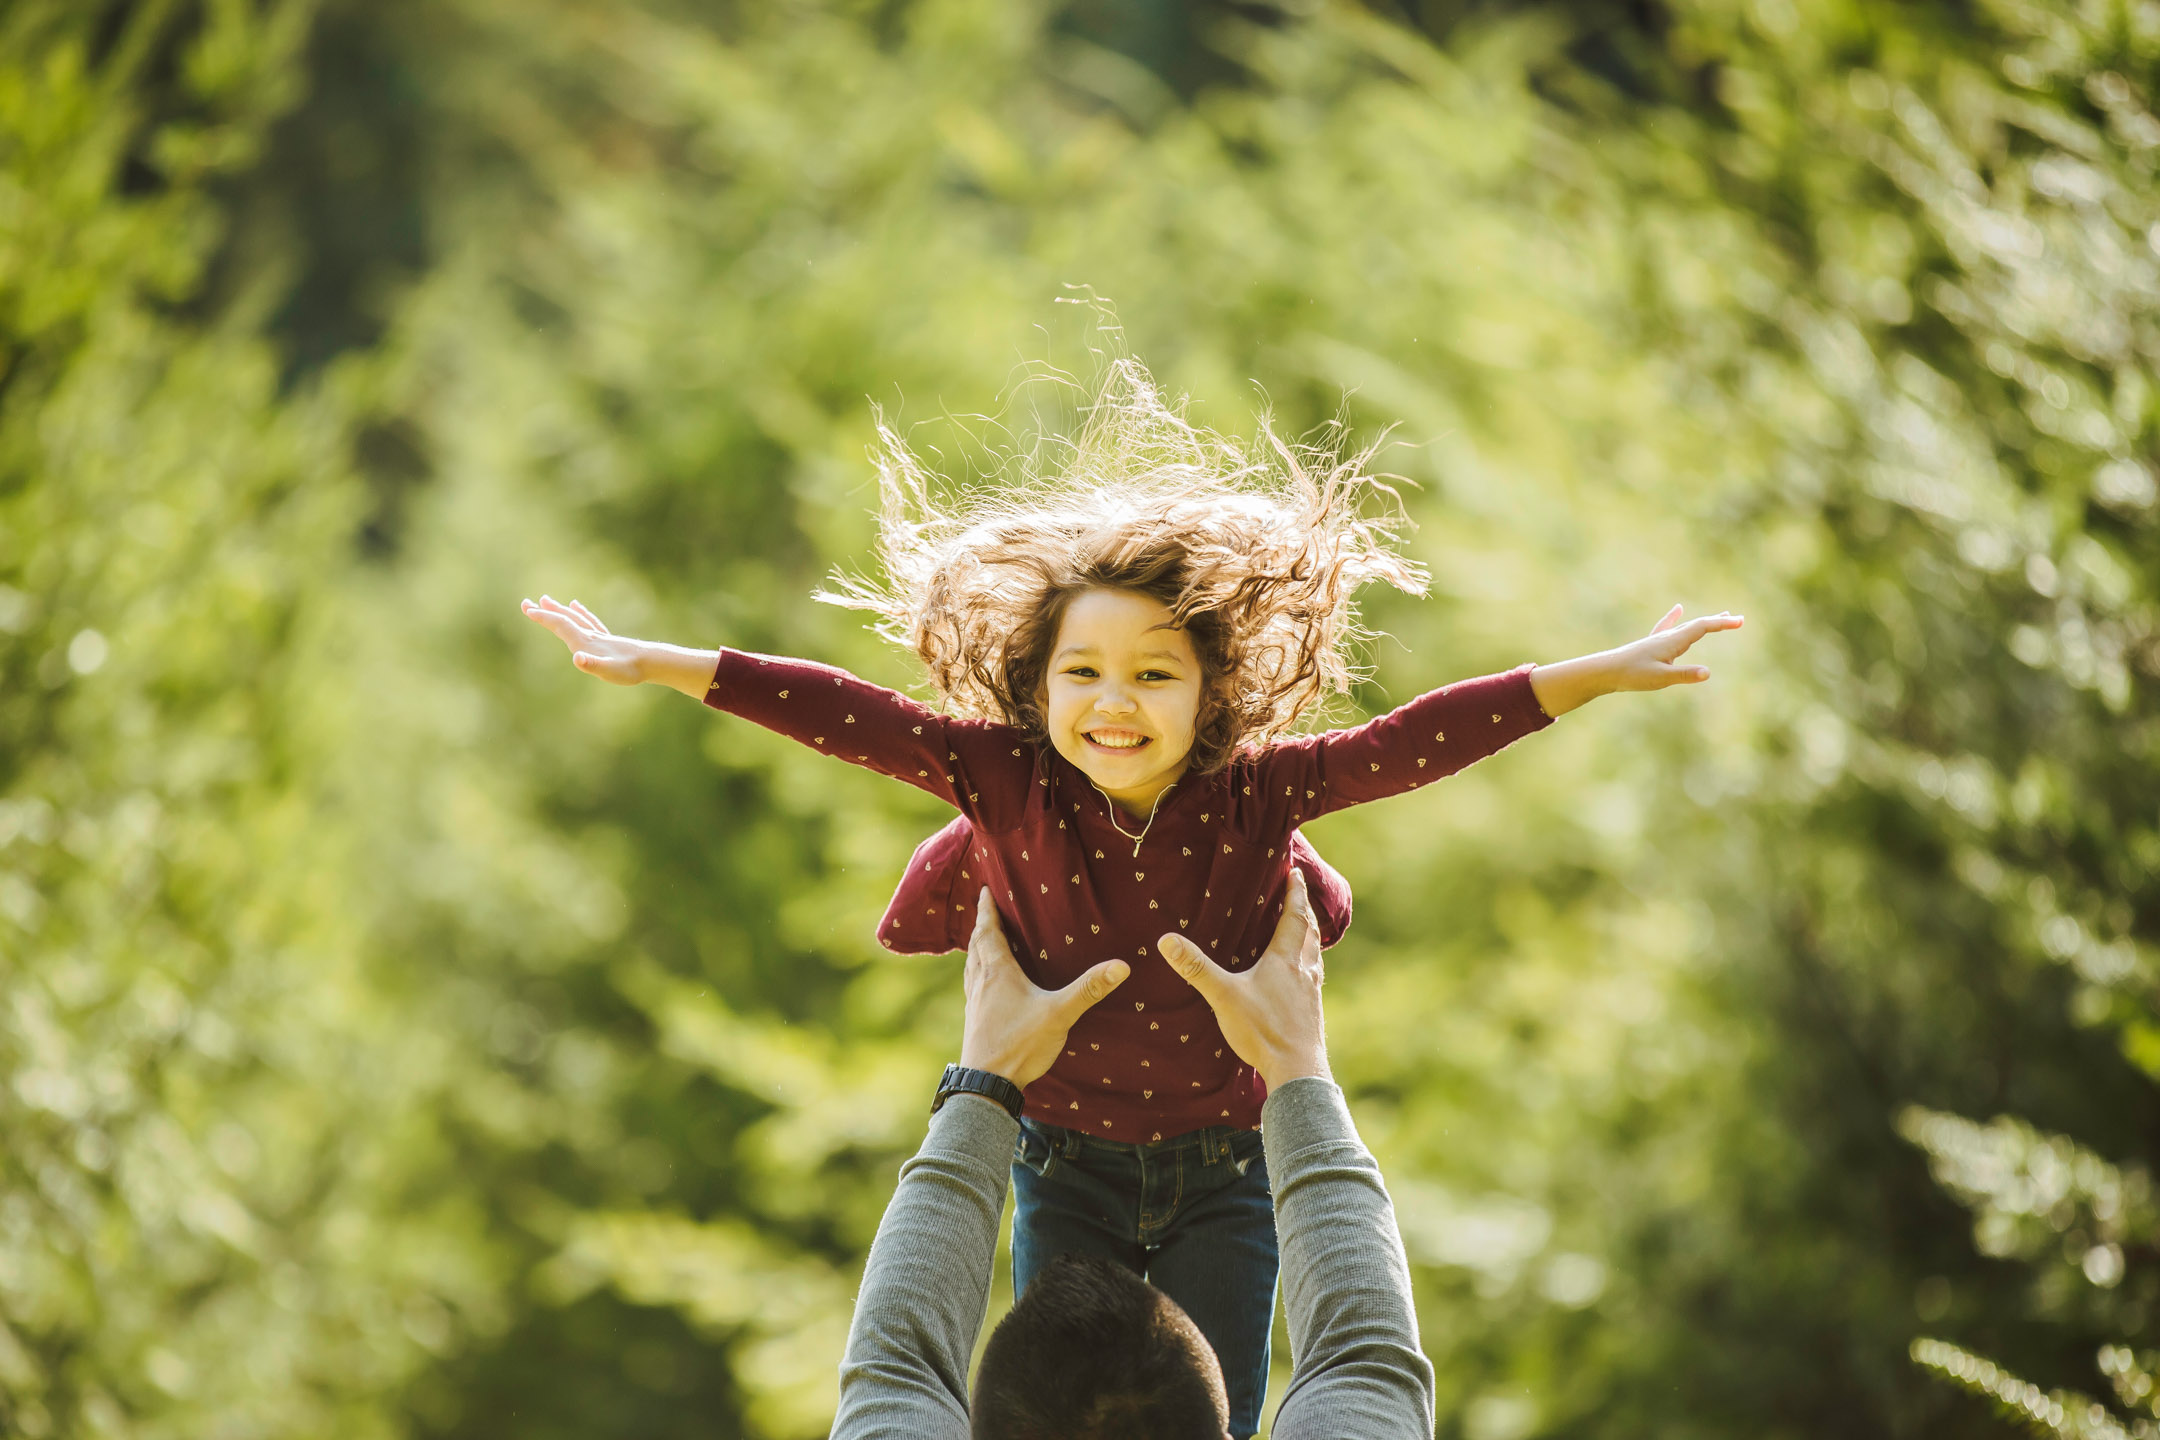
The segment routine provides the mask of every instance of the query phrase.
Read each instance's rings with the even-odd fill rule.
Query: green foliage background
[[[1099,294],[1115,301],[1125,344],[1217,426],[1390,428],[1434,596],[1378,598],[1373,710],[1449,678],[1613,644],[1671,603],[1746,611],[1706,690],[1606,701],[1434,792],[1326,820],[1312,836],[1358,887],[1358,924],[1330,961],[1335,1062],[1400,1203],[1448,1437],[2154,1434],[2157,894],[2155,361],[2160,358],[2160,6],[2097,0],[1866,5],[1829,0],[1354,5],[656,0],[22,0],[0,11],[0,1431],[27,1436],[792,1436],[822,1433],[858,1264],[958,1024],[956,965],[880,953],[873,920],[937,805],[671,697],[593,686],[514,611],[521,594],[578,595],[624,632],[817,656],[907,686],[908,667],[809,591],[867,552],[873,402],[972,474],[1061,412],[1019,379],[1044,361],[1086,374]]]

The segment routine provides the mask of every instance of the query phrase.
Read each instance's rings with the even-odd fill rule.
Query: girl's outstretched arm
[[[833,667],[807,661],[731,650],[697,650],[615,636],[585,606],[543,598],[523,603],[524,613],[565,641],[578,668],[617,685],[663,684],[837,758],[905,782],[947,801],[975,821],[988,815],[995,828],[1035,790],[1035,748],[1009,727],[986,721],[950,719],[903,695]]]
[[[1651,690],[1708,679],[1706,667],[1674,663],[1704,634],[1740,627],[1741,617],[1723,614],[1681,624],[1677,605],[1645,640],[1551,666],[1530,666],[1442,687],[1357,727],[1280,742],[1262,753],[1254,779],[1267,787],[1254,798],[1288,811],[1288,820],[1297,825],[1331,811],[1407,792],[1457,772],[1600,695],[1622,690]]]
[[[1644,691],[1706,681],[1711,674],[1706,666],[1675,663],[1698,641],[1712,632],[1741,628],[1743,617],[1726,612],[1682,623],[1683,607],[1675,603],[1646,638],[1602,652],[1532,669],[1530,683],[1544,712],[1555,718],[1601,695],[1621,691]]]
[[[528,618],[548,629],[566,644],[578,669],[614,684],[629,686],[645,683],[659,683],[702,700],[718,662],[720,653],[616,636],[579,601],[559,602],[544,594],[539,601],[523,600],[520,608]]]

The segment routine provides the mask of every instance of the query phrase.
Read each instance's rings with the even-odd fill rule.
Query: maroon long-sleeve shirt
[[[1110,803],[1076,767],[1010,725],[947,717],[895,692],[814,662],[723,650],[704,701],[834,756],[910,783],[957,807],[973,847],[955,854],[966,893],[925,899],[947,911],[948,935],[966,936],[949,912],[956,901],[969,910],[977,884],[989,886],[1018,959],[1037,985],[1061,987],[1102,959],[1127,959],[1130,978],[1074,1025],[1062,1056],[1026,1092],[1027,1115],[1115,1140],[1146,1143],[1211,1125],[1256,1128],[1266,1088],[1226,1045],[1207,1003],[1155,953],[1159,936],[1176,929],[1228,968],[1243,969],[1260,956],[1280,914],[1298,825],[1335,810],[1405,792],[1450,774],[1550,723],[1535,699],[1526,667],[1437,689],[1359,727],[1285,740],[1245,753],[1216,775],[1186,777],[1163,796],[1148,827],[1112,814]]]

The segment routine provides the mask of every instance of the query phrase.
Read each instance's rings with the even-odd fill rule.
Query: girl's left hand
[[[1701,683],[1711,677],[1706,666],[1676,663],[1694,644],[1710,633],[1741,628],[1744,617],[1725,612],[1682,623],[1683,606],[1675,604],[1644,639],[1606,653],[1611,663],[1606,678],[1610,690],[1656,690],[1679,684]]]

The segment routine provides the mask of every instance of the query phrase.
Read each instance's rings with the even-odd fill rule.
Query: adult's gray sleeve
[[[952,1097],[932,1119],[923,1147],[904,1165],[869,1254],[842,1364],[833,1440],[903,1437],[907,1440],[965,1440],[969,1433],[967,1370],[987,1308],[998,1228],[1018,1126],[996,1102],[965,1094]]]
[[[1271,1434],[1277,1440],[1428,1440],[1434,1429],[1434,1371],[1420,1348],[1407,1262],[1392,1204],[1375,1161],[1358,1136],[1340,1089],[1330,1080],[1312,1077],[1290,1081],[1270,1094],[1263,1110],[1263,1135],[1274,1198],[1294,1373]]]

